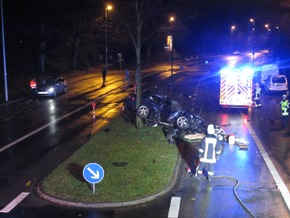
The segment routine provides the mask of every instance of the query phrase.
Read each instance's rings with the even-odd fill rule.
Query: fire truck
[[[249,108],[252,104],[252,94],[253,82],[254,70],[250,67],[236,67],[234,68],[226,68],[220,70],[220,92],[219,103],[222,107],[243,108]]]

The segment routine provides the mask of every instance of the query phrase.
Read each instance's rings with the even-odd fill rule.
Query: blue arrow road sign
[[[103,179],[104,175],[104,171],[102,167],[99,164],[95,163],[90,163],[86,165],[83,170],[83,174],[84,178],[87,182],[95,184],[96,183],[98,183]]]

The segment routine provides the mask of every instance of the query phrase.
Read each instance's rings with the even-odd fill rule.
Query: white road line
[[[172,197],[171,200],[170,206],[168,214],[168,218],[178,218],[180,205],[181,198],[179,197]]]
[[[273,177],[278,189],[279,189],[286,204],[288,208],[289,211],[290,209],[290,195],[287,187],[283,181],[275,167],[264,148],[262,144],[252,127],[250,123],[247,122],[246,124],[254,140],[257,145],[262,156],[267,165],[270,172],[272,176]]]
[[[7,149],[11,147],[21,141],[22,141],[27,138],[33,135],[49,126],[63,119],[68,117],[73,114],[91,105],[91,101],[83,106],[69,113],[64,115],[65,116],[60,117],[49,123],[33,131],[28,134],[23,136],[16,140],[0,148],[0,152],[2,152]]]
[[[15,207],[26,197],[31,193],[28,192],[23,192],[19,195],[13,200],[4,208],[0,211],[0,213],[8,213]]]

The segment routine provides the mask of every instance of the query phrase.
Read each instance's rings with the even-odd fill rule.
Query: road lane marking
[[[28,134],[23,136],[12,142],[0,148],[0,152],[2,152],[7,149],[29,137],[44,129],[53,124],[63,119],[68,117],[77,112],[91,105],[91,101],[83,106],[69,113],[65,114],[65,115],[60,117],[49,123],[33,131]]]
[[[42,130],[59,121],[63,119],[67,118],[73,114],[82,110],[92,105],[92,101],[98,101],[103,99],[108,95],[120,88],[122,88],[122,86],[120,87],[113,89],[91,101],[90,101],[84,105],[62,116],[47,124],[33,131],[28,134],[23,136],[8,144],[0,148],[0,152],[2,152],[16,144],[33,135]]]
[[[273,177],[278,189],[279,189],[286,204],[288,208],[289,211],[290,209],[290,196],[289,191],[287,187],[280,176],[274,165],[268,155],[261,142],[255,132],[250,123],[247,122],[246,124],[262,156],[272,176]]]
[[[181,198],[179,197],[172,197],[171,200],[170,206],[168,214],[168,218],[178,218],[180,205]]]
[[[0,213],[8,213],[14,208],[26,197],[31,193],[28,192],[23,192],[19,195],[13,200],[4,208],[0,211]]]

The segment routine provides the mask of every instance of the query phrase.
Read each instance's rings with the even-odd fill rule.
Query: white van
[[[267,93],[276,92],[287,92],[288,90],[288,84],[287,77],[284,75],[274,75],[276,76],[271,75],[270,76],[269,75],[265,81],[264,88]]]
[[[261,67],[261,83],[262,85],[265,84],[265,80],[271,75],[274,76],[279,75],[279,69],[277,65],[278,64],[266,64]]]

